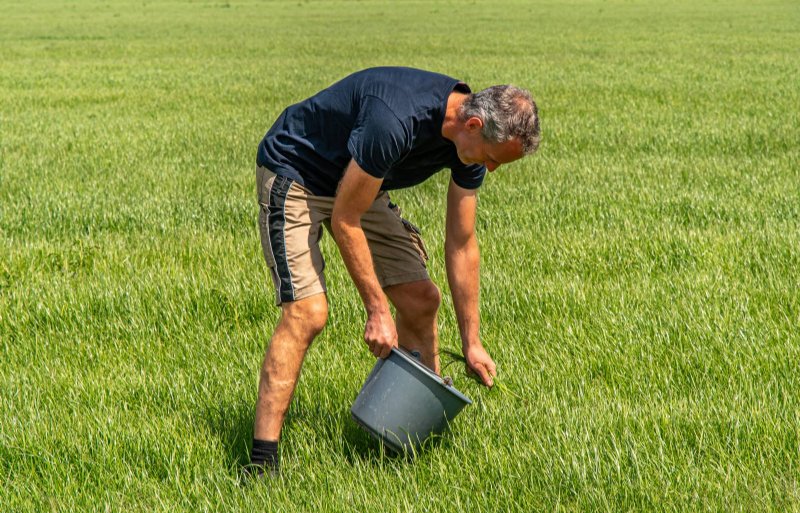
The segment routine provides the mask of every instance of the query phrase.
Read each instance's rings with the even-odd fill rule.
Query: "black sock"
[[[251,464],[268,470],[277,471],[279,467],[278,452],[278,441],[259,440],[254,438],[251,453]]]

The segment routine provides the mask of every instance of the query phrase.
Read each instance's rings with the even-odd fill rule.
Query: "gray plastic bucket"
[[[473,402],[403,349],[393,349],[387,359],[379,359],[365,382],[351,409],[352,418],[370,434],[395,452],[401,453],[418,448],[431,434],[441,434],[460,411]]]

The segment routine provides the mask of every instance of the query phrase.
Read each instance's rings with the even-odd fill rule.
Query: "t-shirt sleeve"
[[[383,101],[375,97],[367,97],[362,104],[360,111],[347,143],[349,152],[358,165],[368,173],[377,178],[384,178],[388,173],[394,164],[403,158],[407,152],[410,144],[410,137],[407,129]]]
[[[486,174],[486,167],[478,164],[464,165],[460,161],[451,168],[451,176],[454,182],[459,186],[465,189],[478,189],[482,184]]]

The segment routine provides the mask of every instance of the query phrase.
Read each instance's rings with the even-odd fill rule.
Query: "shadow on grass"
[[[342,444],[332,444],[340,454],[342,460],[353,466],[385,467],[387,465],[411,465],[429,451],[444,450],[451,444],[447,436],[431,436],[415,454],[397,454],[387,448],[363,429],[351,418],[349,408],[342,408],[334,413],[322,405],[306,405],[290,408],[283,429],[289,431],[293,429],[293,425],[315,426],[316,436],[325,437],[340,437]],[[250,461],[250,450],[252,441],[255,404],[247,401],[235,401],[208,408],[202,415],[209,433],[217,439],[225,452],[227,461],[230,467],[239,470],[248,465]]]
[[[371,435],[354,420],[350,417],[349,413],[341,422],[342,429],[341,433],[344,441],[343,457],[350,465],[361,464],[367,464],[375,466],[382,466],[388,463],[396,465],[413,465],[415,461],[424,458],[425,454],[431,451],[445,450],[453,444],[447,435],[432,435],[422,443],[419,448],[403,453],[397,453],[387,447]]]
[[[396,460],[401,459],[385,449],[380,443],[372,438],[350,418],[349,409],[334,415],[326,408],[316,405],[293,405],[287,413],[284,425],[285,434],[291,432],[294,426],[315,426],[318,431],[317,436],[341,437],[343,442],[341,446],[342,458],[350,464],[365,463],[378,465],[388,459]],[[227,463],[234,468],[240,469],[250,464],[250,451],[252,443],[255,404],[243,401],[218,404],[203,411],[201,415],[210,434],[217,439],[225,452]]]
[[[379,464],[387,458],[394,460],[400,459],[393,453],[385,449],[382,444],[373,438],[356,423],[350,416],[348,410],[347,415],[341,415],[340,423],[341,429],[341,436],[343,440],[343,457],[351,466],[357,463],[364,464]]]
[[[207,409],[202,416],[210,433],[218,439],[225,451],[228,463],[233,467],[240,468],[250,463],[250,452],[253,434],[253,424],[255,412],[255,403],[239,401],[230,403],[222,403]]]

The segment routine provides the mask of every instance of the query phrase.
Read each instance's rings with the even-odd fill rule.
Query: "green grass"
[[[109,2],[4,1],[0,14],[0,510],[5,511],[517,511],[800,511],[800,239],[800,57],[800,9],[794,1],[672,2],[320,2]],[[510,393],[482,388],[451,366],[458,387],[475,400],[440,443],[412,462],[387,457],[349,418],[349,407],[373,361],[361,340],[365,315],[329,236],[324,239],[331,304],[330,322],[310,352],[284,432],[282,478],[262,485],[241,485],[238,475],[251,438],[258,365],[277,316],[256,230],[254,163],[256,143],[282,109],[361,67],[388,64],[418,66],[464,78],[475,88],[509,82],[530,88],[540,105],[544,138],[540,153],[489,176],[481,194],[479,227],[482,250],[482,336]],[[443,249],[445,173],[422,186],[392,195],[427,238],[432,277],[445,290]],[[460,347],[451,302],[446,298],[439,323],[443,347]]]

